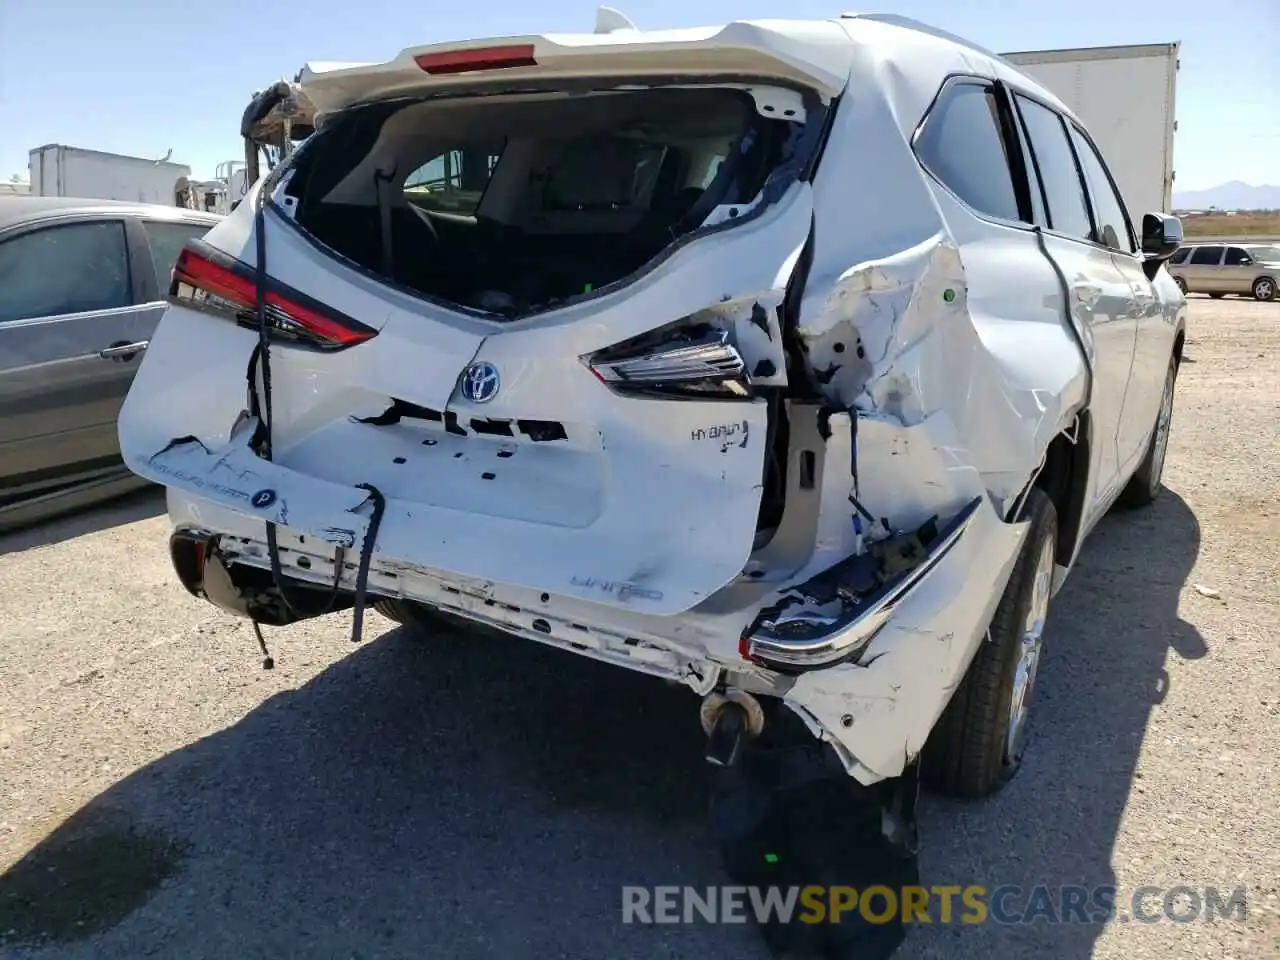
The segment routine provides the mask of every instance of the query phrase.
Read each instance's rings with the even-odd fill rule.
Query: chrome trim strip
[[[886,584],[865,603],[850,620],[832,622],[832,631],[817,637],[800,640],[790,639],[766,627],[760,627],[746,638],[746,653],[766,666],[776,665],[790,671],[823,668],[846,659],[867,645],[891,618],[905,597],[942,561],[964,534],[976,515],[983,499],[975,498],[948,525],[920,564]]]

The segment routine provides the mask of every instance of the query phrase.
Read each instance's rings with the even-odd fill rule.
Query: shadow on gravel
[[[725,882],[705,824],[705,785],[695,699],[682,689],[517,640],[485,634],[414,639],[401,629],[371,641],[297,690],[277,695],[235,724],[135,772],[87,805],[0,878],[0,941],[30,957],[183,957],[588,958],[765,957],[764,947],[750,926],[624,926],[620,910],[622,885],[705,885]],[[1166,691],[1165,656],[1202,657],[1204,641],[1176,616],[1177,595],[1198,551],[1199,526],[1182,500],[1169,495],[1149,511],[1103,521],[1053,612],[1033,749],[1023,772],[1000,797],[979,804],[925,803],[921,874],[924,884],[1104,885],[1112,881],[1110,858],[1149,713]],[[1089,958],[1097,926],[934,925],[913,930],[899,956]]]
[[[923,808],[921,873],[924,884],[981,884],[991,890],[1005,884],[1022,888],[1004,902],[1005,919],[1025,919],[1032,914],[1034,887],[1050,887],[1051,907],[1032,923],[986,923],[979,926],[917,928],[900,957],[995,958],[1051,957],[1055,960],[1088,960],[1103,926],[1064,914],[1059,888],[1115,886],[1111,853],[1129,795],[1145,789],[1136,769],[1148,718],[1168,693],[1167,658],[1197,660],[1209,653],[1200,632],[1177,616],[1179,595],[1200,551],[1200,524],[1178,494],[1168,490],[1150,508],[1107,515],[1092,533],[1073,572],[1055,600],[1046,631],[1047,657],[1040,669],[1031,746],[1021,772],[1000,795],[977,804],[932,800]],[[1116,914],[1132,914],[1128,889],[1115,897]],[[1158,883],[1161,877],[1130,877],[1128,883]],[[1147,900],[1146,911],[1157,909],[1155,900]],[[1089,916],[1103,911],[1089,905]]]
[[[166,511],[165,498],[161,488],[149,486],[125,494],[98,505],[77,510],[59,508],[60,512],[47,519],[27,522],[10,530],[0,524],[0,556],[42,546],[54,544],[111,528],[160,515]]]

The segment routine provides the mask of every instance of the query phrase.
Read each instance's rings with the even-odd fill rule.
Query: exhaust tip
[[[212,546],[213,536],[206,531],[189,528],[174,530],[171,535],[169,543],[171,562],[177,576],[185,589],[193,596],[203,599],[204,593],[203,589],[207,559]]]

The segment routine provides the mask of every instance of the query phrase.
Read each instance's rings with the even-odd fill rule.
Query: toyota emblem
[[[475,403],[485,403],[490,401],[497,395],[500,385],[500,378],[498,370],[494,364],[487,362],[477,362],[470,365],[463,373],[461,384],[461,390],[465,399]]]

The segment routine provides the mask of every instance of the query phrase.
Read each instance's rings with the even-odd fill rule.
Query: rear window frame
[[[334,113],[318,115],[313,134],[264,176],[259,201],[264,211],[273,211],[279,224],[293,231],[311,247],[383,289],[468,317],[493,329],[520,329],[546,314],[578,304],[609,296],[647,275],[688,244],[759,218],[784,194],[792,182],[811,182],[816,174],[843,97],[835,97],[825,104],[816,90],[778,78],[747,74],[727,74],[714,76],[644,75],[561,79],[555,84],[513,84],[509,81],[443,87],[426,93],[359,102]],[[387,110],[387,116],[406,105],[428,101],[521,94],[587,93],[633,90],[637,84],[647,87],[682,86],[705,87],[766,85],[796,91],[804,100],[806,118],[791,158],[775,167],[761,191],[760,202],[732,217],[699,227],[675,239],[638,270],[618,280],[507,320],[496,320],[486,312],[436,298],[392,280],[333,249],[296,221],[303,203],[292,188],[301,164],[310,161],[336,122],[359,111]]]

